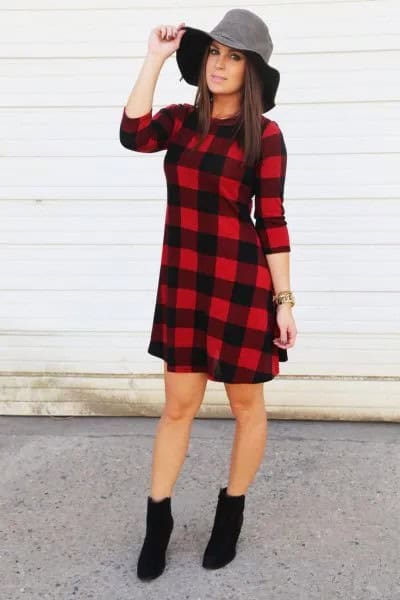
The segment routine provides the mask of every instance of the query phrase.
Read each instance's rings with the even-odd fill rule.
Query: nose
[[[221,68],[221,64],[224,68],[224,64],[225,60],[220,54],[216,62],[216,66],[218,69]]]

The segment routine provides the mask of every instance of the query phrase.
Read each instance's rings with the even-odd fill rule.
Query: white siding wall
[[[157,413],[162,403],[162,361],[146,353],[153,313],[160,258],[166,195],[161,153],[144,156],[121,147],[118,134],[122,110],[142,62],[151,28],[160,23],[184,23],[209,30],[232,5],[229,1],[210,1],[200,8],[191,0],[172,8],[169,0],[151,0],[147,3],[119,0],[117,9],[107,0],[1,1],[0,120],[0,366],[1,380],[0,411],[4,414],[108,414]],[[270,62],[282,72],[276,107],[266,115],[278,121],[286,138],[288,157],[285,204],[292,245],[291,280],[298,304],[293,309],[299,333],[295,348],[289,350],[289,361],[281,364],[281,376],[264,386],[271,416],[306,418],[400,419],[399,366],[399,274],[400,95],[399,68],[400,3],[396,0],[369,1],[277,0],[248,6],[268,22],[275,46]],[[154,111],[169,102],[194,100],[195,88],[180,80],[174,54],[164,66],[155,94]],[[203,414],[227,415],[227,403],[223,383],[208,382]]]

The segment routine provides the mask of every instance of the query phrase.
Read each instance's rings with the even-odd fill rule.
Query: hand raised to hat
[[[152,29],[149,39],[148,46],[148,54],[156,55],[165,59],[175,52],[179,47],[181,39],[185,32],[185,23],[181,22],[177,27],[173,25],[159,25]]]

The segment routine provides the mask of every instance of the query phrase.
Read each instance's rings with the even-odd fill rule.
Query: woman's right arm
[[[124,107],[120,127],[120,141],[123,146],[131,150],[142,152],[154,152],[166,148],[170,136],[173,130],[175,118],[181,105],[170,105],[161,109],[156,115],[152,115],[154,91],[162,67],[167,58],[179,47],[180,41],[184,33],[184,22],[177,27],[171,26],[158,26],[151,31],[147,53],[133,88]]]
[[[149,112],[152,107],[155,88],[160,72],[166,58],[157,54],[148,53],[145,58],[136,81],[127,101],[125,108],[126,115],[130,118],[137,118]]]

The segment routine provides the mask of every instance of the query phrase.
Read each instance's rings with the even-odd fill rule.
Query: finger
[[[293,343],[295,339],[297,334],[296,330],[289,327],[288,330],[288,341],[291,343]]]
[[[285,345],[288,343],[288,339],[287,330],[283,330],[283,328],[280,332],[280,336],[279,339],[282,344]]]
[[[280,348],[284,349],[287,348],[288,345],[283,343],[282,342],[279,337],[278,339],[274,340],[275,345],[279,347]]]

